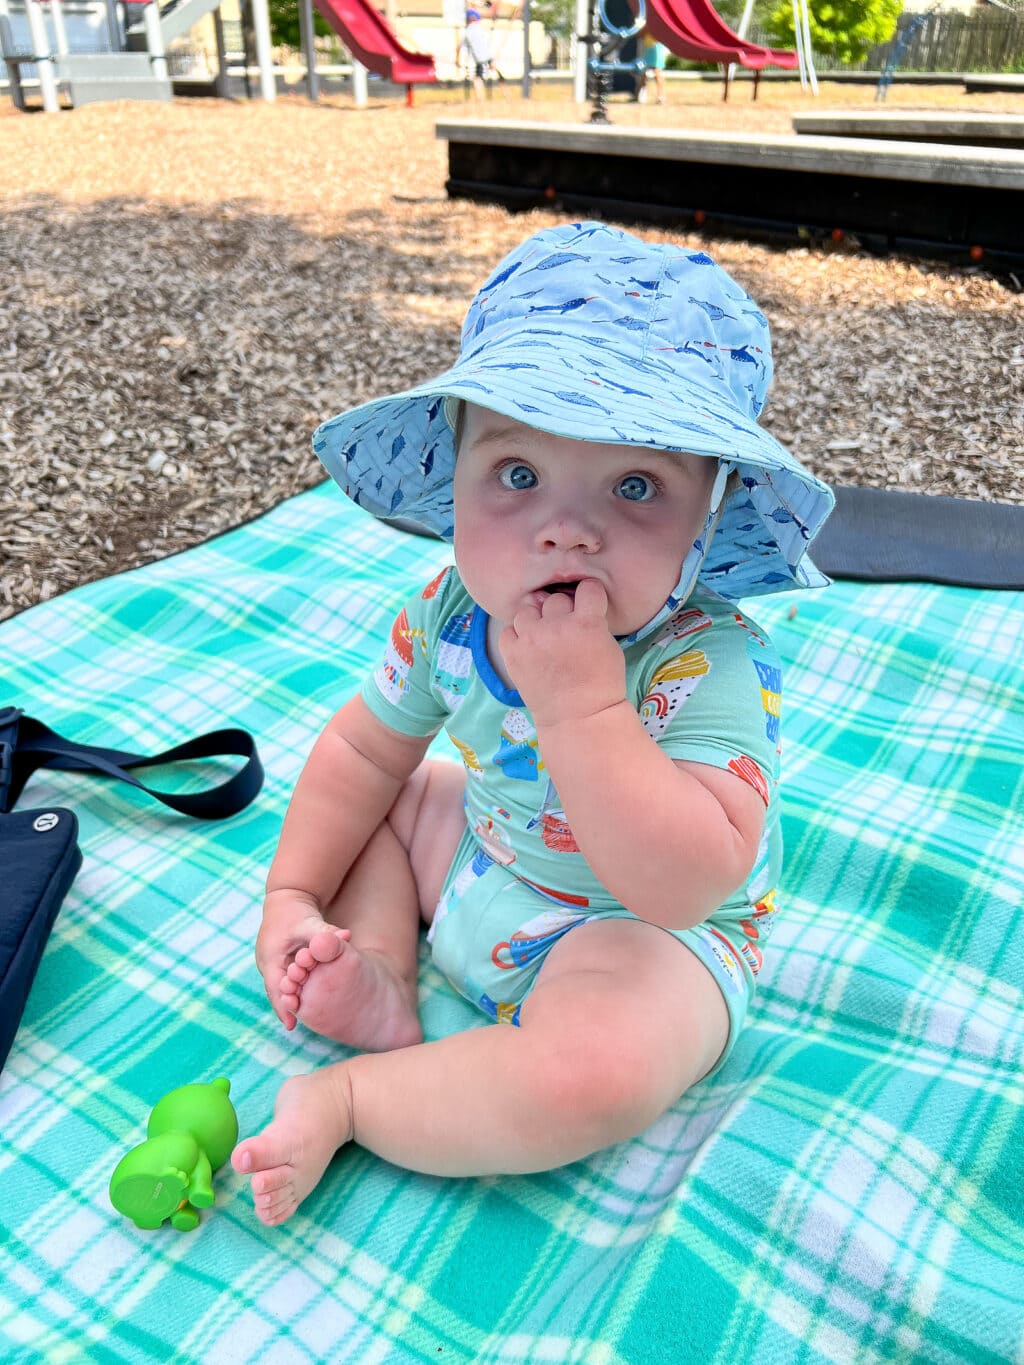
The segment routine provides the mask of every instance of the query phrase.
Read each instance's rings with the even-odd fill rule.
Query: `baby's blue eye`
[[[529,466],[522,464],[511,464],[506,466],[499,471],[499,480],[507,488],[517,490],[524,490],[534,487],[537,482],[537,476]]]
[[[657,490],[651,479],[638,474],[630,474],[622,479],[617,486],[616,492],[626,500],[641,502],[652,499],[656,494]]]

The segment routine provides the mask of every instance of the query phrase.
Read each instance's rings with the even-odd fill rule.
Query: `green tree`
[[[811,42],[813,50],[830,56],[843,63],[853,63],[863,58],[872,46],[888,42],[896,32],[898,18],[903,8],[902,0],[824,0],[821,4],[816,1],[808,7]],[[783,0],[772,12],[768,21],[768,30],[773,41],[788,47],[794,46],[795,40],[791,0]]]
[[[276,45],[285,45],[296,50],[301,49],[301,42],[298,7],[297,0],[268,0],[272,42]],[[329,36],[334,32],[314,8],[314,31],[317,36]]]
[[[546,31],[555,37],[569,37],[575,30],[575,0],[531,0],[531,21],[542,23]],[[502,14],[508,12],[502,8]]]
[[[721,17],[734,31],[738,28],[745,6],[745,0],[711,0],[715,8]],[[772,0],[755,0],[751,20],[751,27],[758,27],[767,22],[767,16],[774,7]]]

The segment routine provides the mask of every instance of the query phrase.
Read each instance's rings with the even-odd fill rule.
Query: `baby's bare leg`
[[[417,893],[408,857],[387,821],[379,827],[349,873],[337,897],[326,910],[326,922],[337,927],[316,933],[296,955],[282,986],[282,1002],[309,1030],[358,1049],[385,1050],[418,1042],[422,1036],[417,1013],[417,943],[420,918]]]
[[[408,780],[386,819],[365,847],[324,917],[334,928],[316,933],[296,955],[282,986],[282,1001],[311,1030],[353,1047],[375,1051],[407,1046],[422,1038],[417,1012],[417,956],[420,919],[430,919],[457,845],[466,826],[462,806],[465,773],[456,765],[427,761]]]
[[[520,1028],[494,1024],[388,1053],[361,1056],[288,1081],[282,1089],[273,1121],[262,1134],[239,1144],[232,1159],[237,1170],[251,1174],[258,1215],[267,1223],[283,1222],[318,1183],[335,1149],[351,1139],[398,1166],[433,1174],[459,1176],[537,1171],[557,1167],[641,1132],[714,1064],[728,1040],[728,1015],[721,992],[707,969],[682,945],[651,925],[617,919],[578,927],[555,946],[522,1010]]]

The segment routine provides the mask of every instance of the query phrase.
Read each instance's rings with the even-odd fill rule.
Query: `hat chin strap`
[[[735,466],[720,460],[713,484],[707,514],[702,531],[685,556],[681,566],[679,581],[668,602],[646,625],[627,637],[619,637],[622,644],[631,644],[649,635],[688,599],[693,590],[706,558],[711,541],[721,517],[726,486]]]
[[[680,579],[673,596],[681,604],[688,598],[694,587],[709,550],[710,544],[721,517],[725,489],[733,468],[731,464],[720,461],[712,488],[708,511],[702,532],[686,555],[681,566]]]

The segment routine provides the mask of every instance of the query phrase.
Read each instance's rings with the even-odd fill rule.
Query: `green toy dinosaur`
[[[215,1199],[211,1175],[225,1163],[238,1138],[238,1121],[229,1096],[230,1082],[223,1077],[208,1084],[190,1084],[170,1091],[154,1105],[147,1127],[147,1140],[127,1153],[119,1162],[110,1181],[109,1193],[112,1206],[142,1229],[157,1229],[167,1218],[177,1230],[193,1230],[201,1220],[197,1209],[213,1206]]]

